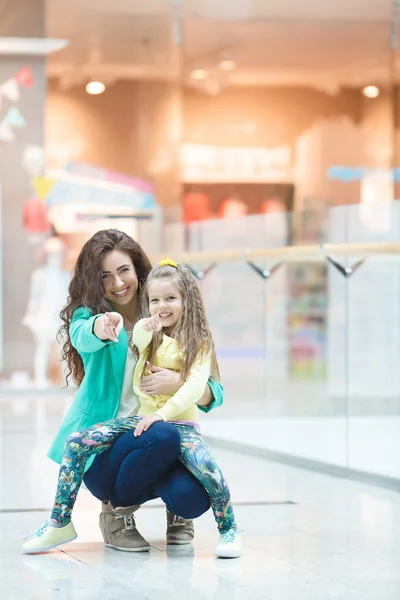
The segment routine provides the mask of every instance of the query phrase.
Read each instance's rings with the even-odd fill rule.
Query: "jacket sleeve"
[[[207,383],[210,388],[213,398],[211,404],[208,406],[197,406],[202,412],[207,413],[214,409],[219,407],[223,404],[224,400],[224,388],[222,384],[211,376],[210,376]]]
[[[146,319],[140,319],[134,327],[132,335],[132,343],[137,346],[140,353],[142,353],[150,343],[152,339],[153,335],[152,331],[148,332],[143,329],[143,323]]]
[[[94,331],[94,326],[96,319],[102,314],[93,315],[90,310],[84,307],[81,307],[74,312],[69,329],[69,333],[72,346],[80,353],[90,353],[98,351],[105,347],[112,340],[102,340],[95,335]]]
[[[185,382],[182,386],[166,403],[162,408],[158,410],[155,414],[160,416],[165,421],[172,420],[193,405],[203,396],[205,387],[210,374],[211,359],[209,355],[202,357],[200,351],[196,358]]]

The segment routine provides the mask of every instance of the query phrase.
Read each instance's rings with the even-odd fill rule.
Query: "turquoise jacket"
[[[119,342],[115,343],[108,340],[102,341],[93,332],[95,320],[100,315],[93,315],[89,308],[82,307],[75,311],[70,326],[70,336],[71,342],[82,358],[85,374],[82,382],[76,393],[73,404],[65,417],[48,454],[51,459],[60,464],[62,459],[65,441],[70,434],[81,430],[103,421],[113,419],[118,412],[123,383],[128,344],[128,337],[124,327],[119,336]],[[224,391],[220,382],[210,378],[209,383],[214,399],[211,405],[207,408],[199,407],[203,412],[207,412],[213,408],[220,406],[223,402]],[[86,470],[91,466],[93,458],[87,464]]]

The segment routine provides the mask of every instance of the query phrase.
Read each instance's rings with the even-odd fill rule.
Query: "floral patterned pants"
[[[140,417],[134,417],[119,418],[103,422],[79,432],[71,434],[67,439],[61,464],[55,501],[51,515],[51,519],[63,525],[67,524],[71,519],[71,515],[83,478],[87,461],[92,455],[97,455],[111,447],[118,437],[127,432],[135,429],[136,424],[140,421]],[[180,460],[186,467],[201,483],[208,493],[216,522],[221,535],[232,528],[236,529],[236,524],[230,497],[230,491],[222,473],[201,435],[196,429],[188,425],[175,424],[181,435]]]

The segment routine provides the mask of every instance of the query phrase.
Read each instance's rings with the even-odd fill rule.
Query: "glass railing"
[[[400,202],[339,207],[317,214],[288,216],[284,214],[248,217],[231,221],[215,220],[185,225],[171,225],[164,228],[164,252],[173,257],[188,252],[184,258],[198,274],[217,348],[226,397],[224,408],[211,413],[202,422],[205,434],[224,442],[239,444],[284,459],[360,476],[374,477],[386,485],[399,485],[400,473]],[[288,240],[298,248],[287,250]],[[197,252],[208,254],[202,260]]]

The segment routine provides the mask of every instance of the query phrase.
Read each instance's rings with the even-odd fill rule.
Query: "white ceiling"
[[[308,85],[334,92],[340,86],[359,86],[372,82],[389,82],[391,0],[182,0],[180,12],[183,43],[179,46],[174,44],[172,5],[176,6],[177,0],[56,0],[47,0],[47,36],[57,38],[69,38],[70,46],[48,58],[48,73],[66,87],[78,84],[92,77],[101,77],[109,81],[120,79],[180,79],[192,84],[189,74],[193,68],[206,68],[210,74],[208,80],[196,85],[213,93],[226,85]],[[221,73],[217,66],[220,58],[234,58],[238,68],[228,74]]]
[[[336,86],[358,86],[371,82],[388,83],[390,58],[388,28],[387,23],[295,20],[291,21],[272,21],[261,23],[221,23],[189,20],[186,25],[186,55],[188,68],[207,68],[215,76],[218,71],[215,67],[221,57],[232,57],[238,65],[237,69],[229,74],[229,83],[235,85],[313,85],[319,88],[334,91]]]

